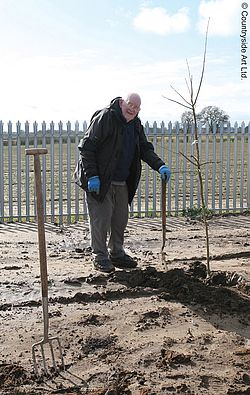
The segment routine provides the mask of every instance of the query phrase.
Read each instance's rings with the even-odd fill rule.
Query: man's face
[[[137,97],[133,98],[130,98],[126,100],[122,99],[121,98],[120,105],[121,109],[124,117],[127,121],[128,122],[135,118],[138,114],[140,110],[140,105],[141,103],[139,98]]]

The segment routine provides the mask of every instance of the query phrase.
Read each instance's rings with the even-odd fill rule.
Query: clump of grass
[[[202,207],[198,207],[194,206],[183,210],[183,216],[184,216],[193,220],[197,220],[200,221],[203,219],[204,215],[204,213],[209,220],[210,219],[211,219],[213,215],[213,211],[207,208],[207,206],[204,210]],[[204,212],[205,209],[205,213]]]

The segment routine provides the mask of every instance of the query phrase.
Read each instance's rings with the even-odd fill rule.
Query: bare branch
[[[200,167],[201,166],[208,164],[214,164],[214,163],[218,164],[222,161],[206,161],[208,162],[204,162],[200,163]]]
[[[198,166],[199,164],[199,159],[197,158],[193,155],[191,155],[191,159],[192,157],[196,162]]]
[[[187,58],[186,61],[188,72],[189,79],[190,81],[192,77],[191,74],[189,64]]]
[[[174,91],[176,93],[182,98],[184,102],[185,102],[189,105],[191,106],[191,103],[188,102],[175,88],[171,85],[170,86]]]
[[[191,96],[190,86],[189,88],[188,82],[185,76],[185,80],[188,91]]]
[[[192,164],[195,166],[197,166],[197,163],[194,162],[188,157],[180,151],[178,153],[181,155]]]
[[[199,86],[197,92],[196,97],[194,101],[194,105],[196,104],[200,91],[203,80],[205,67],[206,59],[207,46],[208,32],[210,17],[208,20],[206,32],[205,43],[204,50],[203,63],[201,76]]]
[[[191,170],[185,170],[187,171],[180,170],[182,171],[171,171],[171,174],[184,174],[185,173],[190,174],[194,174],[194,172],[189,171]],[[179,153],[181,154],[180,151]]]
[[[189,78],[190,84],[190,96],[192,105],[193,107],[193,78],[191,74],[189,64],[187,58],[186,60],[188,71]]]
[[[190,106],[185,105],[182,103],[172,99],[164,96],[163,94],[162,97],[168,100],[176,103],[184,107],[190,109],[188,110],[192,110],[192,107]]]
[[[178,151],[178,152],[172,149],[168,149],[167,151],[172,153],[175,154],[179,154],[181,155],[187,160],[194,165],[197,166],[197,158],[193,155],[191,155],[191,159],[192,157],[195,161],[196,162],[191,161],[187,156],[180,151]],[[208,164],[215,164],[213,163],[219,164],[222,162],[218,160],[219,161],[209,161],[200,163],[200,167],[201,166]],[[189,173],[189,171],[172,171],[173,174],[178,173],[182,174],[183,173]]]

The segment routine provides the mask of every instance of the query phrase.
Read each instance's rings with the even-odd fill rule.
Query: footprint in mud
[[[80,281],[78,280],[80,279],[74,278],[70,278],[63,280],[63,282],[64,284],[76,287],[77,285],[77,287],[81,287],[82,286],[82,282]]]
[[[84,355],[88,355],[89,354],[94,353],[98,350],[103,349],[109,349],[116,345],[117,340],[117,336],[109,335],[105,337],[100,337],[96,338],[91,336],[86,338],[85,341],[79,340],[79,342],[81,345],[81,351]]]
[[[170,310],[166,307],[162,308],[160,308],[156,311],[149,311],[143,314],[139,321],[137,322],[135,331],[141,331],[152,328],[152,327],[156,326],[165,327],[165,325],[171,322],[171,315]]]
[[[19,270],[23,268],[20,266],[12,265],[8,265],[10,266],[5,266],[1,269],[4,270]]]
[[[87,325],[99,326],[103,325],[106,321],[110,319],[110,317],[105,315],[103,316],[98,315],[94,314],[91,314],[77,322],[77,325],[82,326],[89,326]]]
[[[181,365],[192,364],[191,357],[191,355],[175,352],[177,351],[162,349],[161,351],[161,355],[160,360],[156,366],[161,368],[168,367],[175,367],[175,368]]]

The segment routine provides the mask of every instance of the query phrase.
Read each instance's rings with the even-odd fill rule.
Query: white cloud
[[[227,0],[202,0],[199,6],[199,11],[200,19],[197,25],[198,29],[201,33],[205,33],[207,26],[208,19],[210,18],[209,31],[209,35],[227,36],[234,35],[238,31],[239,27],[239,22],[241,7],[240,9],[241,0],[235,0],[231,1]]]
[[[142,8],[138,15],[134,19],[133,23],[135,28],[142,31],[155,33],[161,35],[165,35],[175,33],[181,33],[187,31],[190,25],[190,21],[188,15],[188,9],[185,7],[178,10],[175,14],[171,15],[168,14],[166,9],[159,7],[153,8]]]

